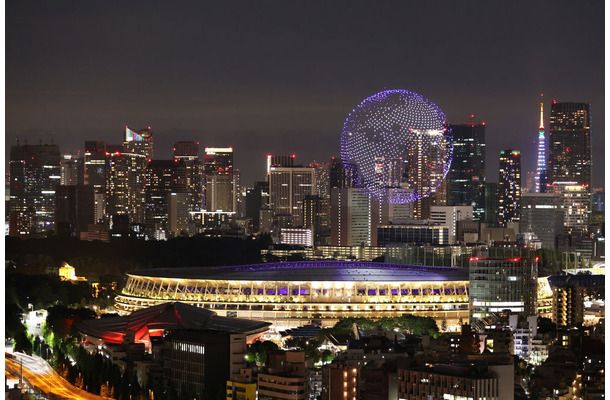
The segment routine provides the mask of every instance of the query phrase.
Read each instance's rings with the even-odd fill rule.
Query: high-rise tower
[[[590,105],[586,103],[559,103],[552,101],[551,108],[549,139],[548,180],[547,188],[549,192],[561,193],[564,199],[565,227],[571,231],[583,231],[587,229],[589,219],[591,200],[591,128]]]
[[[232,212],[236,212],[236,195],[237,191],[235,186],[233,164],[233,148],[215,148],[209,147],[205,149],[205,161],[204,170],[206,183],[205,200],[205,210],[214,212],[217,211]]]
[[[499,179],[497,188],[498,192],[498,221],[501,227],[505,227],[507,223],[519,221],[521,189],[521,158],[520,151],[506,148],[500,152]]]
[[[189,207],[189,211],[199,211],[203,208],[202,201],[202,181],[203,177],[202,174],[203,168],[199,159],[199,142],[187,142],[181,141],[174,144],[173,150],[174,156],[174,161],[183,163],[184,167],[182,170],[182,179],[186,188],[186,192],[190,194],[191,203]]]
[[[485,123],[474,124],[474,115],[470,115],[470,121],[461,125],[449,125],[454,142],[453,159],[446,179],[447,185],[447,206],[469,205],[473,207],[473,220],[484,220],[484,197],[486,177],[485,162]]]
[[[132,130],[126,125],[123,144],[123,151],[125,152],[143,155],[149,160],[153,158],[153,134],[150,126],[146,128],[138,130]]]
[[[552,101],[551,107],[549,143],[548,175],[550,184],[562,182],[573,182],[574,184],[591,186],[591,150],[590,105],[586,103],[559,103]]]
[[[303,225],[303,203],[306,196],[315,194],[316,181],[314,168],[299,166],[280,167],[270,166],[269,183],[269,208],[273,210],[276,218],[286,221],[285,223],[279,223],[280,227],[287,227],[287,225],[291,225],[295,227]]]
[[[538,147],[537,166],[537,170],[535,178],[535,193],[545,193],[546,191],[547,176],[546,163],[546,154],[545,131],[543,120],[543,94],[541,94],[540,113],[540,119],[538,139]]]
[[[11,146],[9,163],[10,173],[10,199],[8,204],[10,233],[11,236],[27,235],[47,232],[54,228],[55,197],[56,187],[60,182],[60,151],[57,145],[31,145],[27,144]]]

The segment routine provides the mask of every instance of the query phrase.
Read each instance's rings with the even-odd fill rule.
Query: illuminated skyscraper
[[[563,233],[564,225],[564,221],[563,200],[561,195],[550,193],[523,193],[521,197],[520,232],[533,232],[542,242],[542,248],[555,249],[557,236]]]
[[[85,141],[84,168],[84,185],[93,186],[96,193],[105,193],[106,173],[106,144],[102,141]]]
[[[272,166],[279,167],[289,167],[294,166],[294,160],[297,156],[293,154],[294,155],[267,155],[267,175],[271,174],[270,173],[270,169]]]
[[[591,206],[591,144],[590,105],[586,103],[558,103],[553,101],[551,105],[551,112],[549,140],[548,178],[547,191],[554,193],[561,193],[564,197],[565,227],[570,231],[576,230],[583,231],[587,229]]]
[[[497,198],[498,204],[498,222],[500,226],[505,227],[507,223],[520,221],[519,220],[521,189],[521,158],[520,151],[506,148],[500,152],[499,180],[497,188],[498,192]]]
[[[377,232],[378,218],[375,218],[374,211],[379,209],[376,201],[370,196],[356,188],[331,188],[331,246],[375,246],[377,242]]]
[[[268,209],[269,187],[269,183],[266,181],[260,181],[255,183],[253,188],[246,188],[245,209],[245,217],[250,220],[252,232],[259,232],[259,228],[260,214],[262,209]]]
[[[145,220],[146,224],[151,226],[151,232],[161,228],[167,228],[168,211],[169,197],[171,193],[182,193],[186,192],[185,181],[181,179],[184,175],[184,163],[178,159],[173,160],[153,160],[148,164],[146,172],[146,201]]]
[[[314,242],[316,246],[329,244],[330,236],[330,195],[327,199],[316,195],[310,195],[305,197],[304,202],[304,221],[303,226],[306,228],[311,229]]]
[[[314,168],[316,185],[315,190],[315,194],[324,199],[328,198],[330,195],[330,163],[322,163],[314,162],[309,165],[309,167]]]
[[[236,184],[234,180],[233,161],[233,147],[227,148],[205,148],[205,160],[204,169],[206,185],[205,196],[205,210],[213,212],[217,211],[232,212],[236,212]]]
[[[554,100],[551,105],[549,140],[548,176],[550,184],[561,182],[570,182],[574,184],[590,186],[591,180],[591,150],[590,105],[585,103],[558,103]]]
[[[60,184],[60,151],[57,145],[31,145],[27,144],[11,146],[9,166],[10,172],[9,230],[11,236],[26,235],[46,232],[54,229],[55,199],[56,186]]]
[[[446,178],[447,186],[447,206],[454,206],[465,205],[473,207],[473,220],[484,221],[484,197],[486,177],[485,162],[486,149],[485,130],[485,123],[474,124],[474,115],[470,115],[470,121],[461,125],[450,125],[454,148],[452,162]]]
[[[83,177],[82,178],[83,163],[83,159],[73,155],[64,154],[61,159],[60,172],[60,184],[68,186],[74,186],[82,183]]]
[[[107,162],[106,167],[106,216],[119,215],[129,216],[129,223],[143,223],[146,200],[145,191],[145,185],[146,169],[148,164],[148,160],[145,154],[125,152],[121,151],[124,148],[117,146],[107,146],[106,158]]]
[[[537,172],[536,172],[534,189],[536,193],[546,193],[546,188],[547,173],[546,154],[545,131],[543,120],[543,106],[542,95],[541,93],[540,114],[540,120],[538,140]]]
[[[185,188],[187,193],[191,194],[190,199],[191,203],[189,209],[191,211],[200,211],[203,207],[202,201],[203,191],[202,185],[203,177],[203,169],[199,157],[199,142],[181,142],[174,143],[173,151],[174,155],[174,160],[182,162],[185,168],[181,169],[183,173],[180,179],[184,181]]]
[[[278,167],[270,166],[269,183],[269,208],[273,210],[276,218],[285,220],[288,215],[291,221],[289,224],[295,227],[303,225],[303,205],[306,196],[315,194],[315,172],[313,168],[300,166],[284,167]]]
[[[151,127],[137,131],[125,126],[122,146],[106,146],[105,186],[106,196],[106,215],[128,215],[130,223],[144,223],[146,199],[145,188],[146,170],[148,163],[153,158],[153,141]]]
[[[124,152],[144,155],[149,160],[153,158],[153,134],[150,126],[144,129],[137,130],[133,130],[126,126],[125,131],[123,145]]]
[[[470,312],[470,322],[488,317],[509,310],[522,316],[537,315],[537,296],[538,258],[530,259],[519,257],[502,259],[496,258],[486,258],[472,257],[470,263],[469,270],[470,286],[469,290]]]

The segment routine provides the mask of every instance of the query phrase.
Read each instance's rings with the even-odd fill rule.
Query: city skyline
[[[462,124],[473,114],[476,123],[486,121],[488,181],[495,181],[499,151],[509,147],[522,151],[523,173],[536,170],[540,91],[545,93],[545,125],[549,123],[550,102],[588,102],[592,109],[593,187],[604,186],[603,3],[544,2],[507,6],[475,2],[438,8],[427,4],[386,2],[376,7],[368,3],[244,3],[232,10],[223,4],[178,6],[159,3],[130,3],[119,6],[65,2],[32,4],[8,3],[6,9],[6,155],[17,137],[32,144],[56,142],[64,154],[83,150],[85,140],[102,140],[109,144],[120,144],[124,125],[136,128],[150,126],[155,134],[155,159],[172,159],[172,145],[177,141],[198,141],[204,147],[233,147],[244,186],[265,178],[266,154],[297,154],[296,165],[330,161],[330,156],[338,156],[341,127],[350,111],[365,98],[384,89],[405,89],[418,92],[440,106],[451,124]],[[561,30],[569,22],[570,30]]]

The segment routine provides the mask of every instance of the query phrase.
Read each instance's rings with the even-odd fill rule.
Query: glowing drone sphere
[[[341,137],[341,156],[345,162],[357,171],[357,185],[363,191],[384,202],[398,204],[413,202],[434,193],[442,182],[450,166],[453,150],[452,140],[446,128],[447,124],[446,117],[437,105],[420,95],[406,90],[386,90],[367,98],[351,112],[345,121]]]

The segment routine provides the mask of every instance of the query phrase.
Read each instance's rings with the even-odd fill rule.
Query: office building
[[[299,228],[280,228],[280,243],[283,244],[300,246],[309,247],[313,247],[313,238],[311,229]]]
[[[586,231],[589,220],[591,208],[591,177],[592,169],[591,146],[591,126],[590,105],[586,103],[558,103],[554,100],[551,105],[551,111],[549,135],[548,182],[548,191],[555,193],[561,193],[564,197],[565,225],[568,232]]]
[[[60,151],[57,145],[31,145],[27,144],[11,146],[9,163],[10,179],[10,195],[8,207],[9,219],[9,234],[13,236],[37,234],[48,232],[54,230],[55,214],[55,198],[56,186],[60,184]]]
[[[114,215],[123,215],[128,216],[131,223],[143,223],[145,216],[146,195],[145,190],[146,172],[148,160],[145,154],[133,153],[121,151],[107,151],[106,156],[106,212],[107,216]],[[107,150],[114,150],[114,149],[107,146]]]
[[[355,187],[358,181],[356,165],[345,161],[338,157],[331,157],[329,176],[330,188],[350,188]]]
[[[308,166],[314,169],[315,181],[316,182],[314,194],[321,198],[325,199],[330,197],[330,163],[319,163],[315,161]]]
[[[377,246],[384,247],[387,245],[397,243],[411,243],[415,245],[449,245],[449,227],[427,223],[418,223],[414,223],[402,225],[382,225],[377,228]]]
[[[325,198],[315,195],[305,196],[303,210],[303,227],[311,230],[315,246],[330,244],[330,234],[331,230],[330,221],[330,196]]]
[[[468,205],[473,207],[473,220],[482,221],[484,217],[484,197],[486,176],[485,161],[486,148],[485,129],[485,123],[474,124],[474,115],[470,115],[470,121],[461,125],[449,125],[453,139],[453,159],[446,178],[447,186],[447,206],[454,206]]]
[[[62,156],[61,160],[60,169],[60,185],[77,185],[83,183],[83,176],[82,171],[84,170],[83,165],[83,159],[76,156],[67,154]]]
[[[150,226],[152,232],[158,228],[167,228],[169,200],[170,193],[186,193],[185,181],[183,180],[185,167],[183,161],[176,159],[174,160],[154,160],[149,163],[146,169],[145,182],[146,205],[145,214],[145,223]]]
[[[233,148],[211,148],[205,148],[204,171],[206,184],[205,195],[205,207],[206,211],[214,212],[216,211],[231,212],[236,212],[236,204],[237,190],[234,178],[234,167]]]
[[[56,233],[66,235],[79,237],[81,232],[87,232],[89,224],[95,223],[94,204],[94,189],[92,186],[78,185],[57,185],[55,195],[55,219]]]
[[[471,324],[478,319],[482,319],[510,310],[511,313],[517,313],[525,317],[536,314],[537,306],[537,300],[538,260],[519,257],[509,258],[485,258],[473,257],[470,262],[469,273],[470,286],[469,290],[470,314]]]
[[[520,151],[506,148],[500,152],[499,180],[497,188],[498,214],[498,222],[500,226],[505,227],[508,223],[520,221],[519,220],[521,189],[521,158]]]
[[[278,225],[280,227],[288,227],[289,224],[294,227],[303,226],[303,208],[305,197],[314,194],[316,185],[314,169],[309,167],[294,166],[290,167],[280,167],[270,166],[269,183],[269,208],[273,210],[276,218],[282,217],[285,222]]]
[[[592,192],[592,204],[591,211],[594,212],[599,212],[603,213],[605,210],[604,204],[605,202],[605,195],[604,188],[594,188]]]
[[[168,209],[167,220],[168,218],[167,226],[170,236],[175,237],[189,234],[188,233],[190,218],[190,208],[192,204],[192,193],[168,193]]]
[[[549,138],[548,179],[550,184],[565,182],[570,182],[574,185],[585,185],[589,187],[591,183],[591,126],[590,105],[586,103],[574,103],[570,102],[560,103],[553,101],[551,107]]]
[[[378,218],[374,217],[375,201],[365,193],[356,188],[331,188],[331,246],[377,246],[376,230]]]
[[[498,183],[494,182],[485,182],[485,209],[484,216],[485,214],[484,223],[491,225],[498,225]]]
[[[440,225],[448,228],[448,244],[455,244],[457,240],[458,228],[458,222],[463,221],[472,221],[474,217],[473,207],[469,205],[463,206],[432,206],[430,212],[431,213],[430,220]]]
[[[294,166],[294,161],[297,155],[267,155],[267,177],[271,171],[271,167],[290,167]]]
[[[520,232],[533,232],[541,241],[542,248],[555,249],[557,236],[563,233],[564,223],[563,199],[561,195],[552,193],[523,193],[521,199],[521,208],[519,226]]]
[[[258,233],[260,229],[260,216],[261,210],[268,207],[269,193],[269,183],[266,181],[256,181],[253,188],[246,188],[245,201],[245,216],[250,222],[252,233]]]
[[[184,167],[180,171],[183,184],[187,193],[191,195],[191,202],[189,206],[190,211],[200,211],[203,207],[202,201],[203,195],[203,169],[199,157],[199,142],[187,142],[181,141],[175,143],[173,147],[173,157],[175,161],[181,161]]]
[[[562,207],[564,214],[564,227],[567,232],[582,232],[587,231],[590,219],[591,199],[590,187],[584,185],[574,184],[571,182],[553,182],[547,186],[547,192],[557,194],[562,197]]]
[[[150,127],[138,130],[133,130],[126,125],[125,130],[123,144],[123,151],[127,153],[139,154],[145,156],[147,160],[153,160],[153,135]]]
[[[84,166],[84,172],[83,183],[86,185],[93,186],[96,193],[105,193],[106,177],[106,144],[102,141],[85,141]]]

